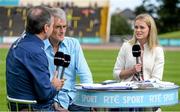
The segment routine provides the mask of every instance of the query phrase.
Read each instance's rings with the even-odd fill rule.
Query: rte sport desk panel
[[[164,88],[160,88],[138,89],[122,89],[124,90],[112,89],[108,90],[102,89],[85,89],[81,86],[76,86],[77,94],[75,98],[74,103],[81,106],[90,107],[109,108],[128,107],[155,107],[173,105],[179,103],[178,98],[178,92],[179,86],[175,85],[172,85],[174,86]]]

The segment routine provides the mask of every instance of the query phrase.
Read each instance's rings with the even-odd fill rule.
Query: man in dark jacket
[[[51,111],[54,110],[52,106],[54,97],[57,93],[62,87],[64,83],[64,80],[61,80],[56,78],[57,74],[56,72],[54,77],[52,81],[50,83],[50,74],[48,68],[48,61],[46,55],[44,51],[44,45],[43,40],[47,39],[51,34],[53,29],[54,19],[54,18],[49,11],[49,9],[45,7],[39,6],[37,6],[30,9],[27,15],[27,23],[26,30],[21,36],[18,40],[13,43],[8,53],[6,60],[6,75],[7,93],[9,97],[18,99],[27,100],[35,100],[38,102],[31,107],[35,110]],[[11,110],[15,109],[15,105],[11,102]],[[24,105],[19,104],[19,108],[20,110],[24,108]]]

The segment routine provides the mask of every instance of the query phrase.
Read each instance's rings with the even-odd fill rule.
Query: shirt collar
[[[143,49],[150,48],[148,46],[148,42],[146,42],[143,47],[145,48]],[[139,41],[135,42],[139,45],[140,45]]]
[[[147,41],[144,45],[145,46],[149,45],[148,44]],[[135,42],[140,45],[139,41]]]
[[[29,39],[32,39],[39,44],[39,46],[43,48],[44,50],[44,46],[45,46],[42,40],[34,34],[28,33],[26,32],[25,36],[30,37]]]
[[[53,47],[52,46],[50,42],[49,39],[47,39],[43,42],[45,43],[45,47],[44,47],[46,51],[49,47]],[[64,39],[61,43],[61,46],[63,46],[67,47],[68,43],[67,39],[68,41],[67,37],[64,37]],[[60,47],[60,46],[59,45],[59,47]]]

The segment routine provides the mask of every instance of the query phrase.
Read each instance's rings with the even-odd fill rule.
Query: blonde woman
[[[162,80],[163,75],[164,63],[164,53],[163,48],[158,44],[157,29],[154,20],[150,15],[146,14],[140,14],[135,18],[134,25],[134,34],[132,39],[126,42],[124,42],[118,54],[116,62],[114,67],[113,74],[116,80],[123,81],[121,82],[129,81],[133,81],[137,78],[135,78],[135,74],[140,73],[141,71],[143,79],[143,80],[154,79],[158,80]],[[139,60],[139,64],[136,63],[136,59],[132,54],[132,47],[135,43],[136,44],[140,45],[141,50],[141,54]]]

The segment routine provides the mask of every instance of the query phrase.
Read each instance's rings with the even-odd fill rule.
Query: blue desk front
[[[127,107],[156,107],[166,105],[173,105],[178,103],[178,86],[170,87],[172,88],[155,89],[137,90],[115,90],[111,91],[99,90],[86,90],[79,86],[76,87],[77,91],[77,94],[75,98],[74,103],[81,106],[90,107],[110,108]]]

